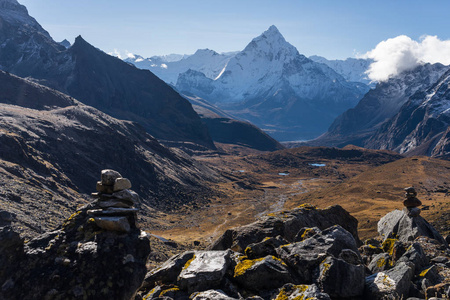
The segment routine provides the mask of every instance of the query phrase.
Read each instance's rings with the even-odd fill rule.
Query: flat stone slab
[[[227,270],[231,263],[231,250],[226,250],[224,251],[202,251],[196,252],[192,260],[188,261],[181,272],[178,277],[178,284],[182,289],[186,289],[190,293],[201,290],[218,288]]]
[[[128,232],[130,231],[130,225],[126,217],[95,217],[94,219],[97,226],[101,228],[109,231]]]

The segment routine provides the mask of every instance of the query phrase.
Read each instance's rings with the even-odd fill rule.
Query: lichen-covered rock
[[[144,289],[150,289],[154,287],[157,282],[164,284],[175,284],[178,276],[187,262],[193,258],[195,254],[195,251],[186,251],[186,252],[172,256],[170,259],[165,262],[160,266],[154,269],[149,271],[146,275],[142,287]]]
[[[355,240],[351,234],[339,225],[337,225],[324,230],[321,234],[317,234],[303,241],[283,246],[277,249],[278,256],[287,264],[294,269],[299,277],[300,282],[305,283],[312,283],[315,269],[327,256],[333,256],[337,258],[341,254],[342,250],[347,249],[353,250],[356,253],[358,253],[357,245]]]
[[[238,262],[234,270],[233,280],[237,282],[241,286],[246,289],[255,291],[266,290],[277,288],[293,280],[289,272],[286,264],[278,258],[269,255],[263,258],[257,259],[244,259]]]
[[[391,258],[389,254],[387,253],[381,253],[376,255],[375,255],[371,261],[368,266],[368,269],[373,273],[375,273],[387,270],[387,269],[391,268]]]
[[[339,225],[351,233],[359,245],[360,243],[357,232],[358,221],[339,205],[332,206],[325,209],[317,209],[313,206],[309,205],[303,205],[291,211],[284,211],[269,215],[251,224],[235,228],[227,231],[208,248],[212,250],[220,250],[231,249],[235,251],[243,253],[247,246],[253,243],[257,243],[268,237],[275,237],[279,235],[288,241],[293,242],[299,231],[305,227],[317,227],[322,230],[334,225]]]
[[[293,241],[294,242],[299,242],[311,237],[316,234],[321,232],[321,231],[318,227],[314,227],[310,228],[304,227],[303,229],[302,227],[295,237]]]
[[[365,278],[365,282],[364,299],[391,300],[395,300],[408,297],[407,296],[411,286],[411,280],[413,277],[413,271],[411,267],[404,263],[400,263],[390,270],[383,272],[379,272]]]
[[[330,300],[329,295],[320,291],[318,287],[314,284],[310,285],[296,285],[289,283],[283,286],[280,290],[275,300],[294,300],[303,299],[326,300]]]
[[[319,288],[333,298],[341,298],[358,297],[363,295],[365,280],[365,269],[363,265],[356,265],[350,264],[341,259],[339,259],[332,257],[328,257],[320,264],[319,271],[319,275],[316,281]]]
[[[193,300],[238,300],[235,298],[229,297],[229,296],[225,294],[222,290],[207,290],[207,291],[195,293],[189,297]],[[192,298],[192,296],[193,296],[195,297]]]
[[[405,211],[395,210],[382,217],[378,223],[378,231],[384,241],[389,238],[396,238],[403,242],[410,242],[420,236],[424,236],[432,238],[447,246],[448,245],[444,238],[423,218],[419,216],[409,216]]]
[[[245,250],[245,254],[248,258],[252,259],[264,257],[268,255],[276,255],[276,248],[289,243],[286,240],[280,236],[276,236],[278,237],[268,237],[262,240],[261,242],[257,243],[250,244]]]
[[[423,250],[419,243],[413,243],[402,256],[399,260],[398,258],[397,264],[403,262],[408,263],[406,262],[410,262],[413,264],[415,273],[418,274],[428,267],[429,267],[430,263]]]
[[[232,251],[228,250],[223,251],[200,251],[196,252],[193,258],[186,263],[178,277],[178,285],[181,289],[186,290],[190,293],[210,289],[214,289],[220,287],[220,284],[226,272],[232,261],[231,257]]]

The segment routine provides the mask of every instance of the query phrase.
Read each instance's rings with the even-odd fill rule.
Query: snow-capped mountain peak
[[[297,55],[298,53],[297,49],[292,45],[286,41],[284,37],[276,27],[273,24],[269,29],[264,32],[259,36],[253,39],[241,53],[245,55],[249,53],[253,53],[257,52],[259,56],[268,56],[271,60],[275,59],[279,60],[289,56]]]

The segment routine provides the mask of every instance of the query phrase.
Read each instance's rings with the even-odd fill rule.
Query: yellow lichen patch
[[[425,277],[428,272],[431,268],[429,268],[424,270],[418,275],[421,277]]]
[[[188,268],[192,262],[196,257],[195,254],[191,259],[187,261],[183,267],[182,271],[183,270],[184,270]]]
[[[301,236],[301,241],[302,241],[311,236],[312,236],[315,232],[313,228],[309,228],[305,229],[305,230]]]
[[[80,213],[81,215],[81,211],[78,211],[74,213],[63,223],[62,228],[64,229],[69,226],[69,227],[73,227],[72,222]],[[70,226],[69,225],[70,223]]]
[[[257,262],[264,260],[266,258],[258,258],[260,259],[248,260],[248,259],[240,261],[236,266],[234,270],[234,277],[238,277],[241,276],[250,268]]]
[[[383,257],[379,259],[378,259],[376,264],[378,268],[382,268],[382,267],[386,266],[387,262],[385,258]]]
[[[394,254],[393,253],[395,242],[399,240],[392,238],[388,238],[382,243],[382,247],[384,251],[388,253],[390,255]]]
[[[294,285],[292,289],[283,287],[280,292],[277,296],[275,300],[303,300],[305,295],[301,295],[308,289],[308,285]]]
[[[315,209],[313,210],[317,209],[317,207],[309,203],[305,203],[303,204],[302,204],[298,206],[297,207],[297,208],[310,209]]]
[[[251,247],[247,247],[244,252],[247,256],[251,256],[253,251]]]
[[[176,292],[181,290],[176,286],[172,288],[170,288],[161,292],[159,296],[160,297],[161,297],[170,292]]]

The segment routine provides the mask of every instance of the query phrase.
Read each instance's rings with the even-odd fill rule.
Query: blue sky
[[[381,41],[404,34],[418,41],[422,35],[436,35],[442,40],[450,39],[450,19],[447,14],[450,9],[450,1],[445,0],[429,1],[410,0],[406,1],[324,0],[305,1],[301,0],[220,0],[193,0],[189,1],[175,0],[135,0],[127,1],[105,0],[79,0],[75,1],[59,0],[17,0],[28,8],[30,14],[58,41],[66,38],[71,42],[80,34],[90,43],[106,52],[111,52],[116,49],[123,53],[127,51],[146,56],[174,53],[187,54],[194,53],[196,49],[208,48],[221,52],[241,50],[255,37],[259,35],[271,25],[276,25],[287,41],[296,46],[300,53],[307,55],[320,55],[330,59],[351,57],[358,53],[362,54],[372,49]]]

